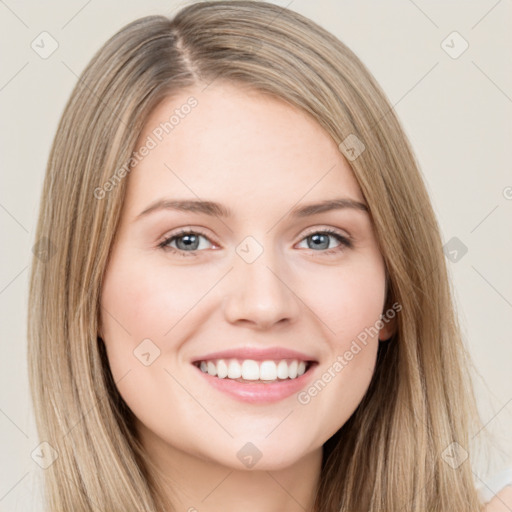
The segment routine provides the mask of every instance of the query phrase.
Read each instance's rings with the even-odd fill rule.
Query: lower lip
[[[204,372],[199,368],[193,365],[197,370],[206,380],[210,384],[215,388],[227,394],[240,401],[247,403],[268,403],[277,402],[299,392],[308,382],[318,364],[314,362],[307,371],[299,377],[271,383],[263,383],[259,382],[249,383],[243,383],[227,378],[222,379],[208,374]]]

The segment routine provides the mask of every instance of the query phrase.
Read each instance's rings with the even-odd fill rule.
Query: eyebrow
[[[194,200],[185,200],[159,199],[150,205],[134,219],[137,220],[148,215],[153,212],[164,210],[171,210],[185,212],[201,213],[206,215],[227,218],[234,216],[232,211],[223,205],[212,201]],[[292,209],[288,215],[292,217],[305,217],[333,210],[352,209],[359,211],[368,213],[369,209],[366,204],[350,198],[336,198],[312,204],[305,205]]]

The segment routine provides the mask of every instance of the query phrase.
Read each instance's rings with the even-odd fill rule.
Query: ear
[[[379,332],[379,341],[385,342],[392,338],[396,331],[396,317],[390,318],[386,316],[386,309],[383,313],[382,321],[384,325]]]
[[[390,293],[389,280],[389,276],[386,274],[386,298],[382,315],[382,321],[383,325],[379,332],[379,341],[385,342],[390,340],[397,332],[397,312],[402,309],[400,304],[396,302],[393,302],[393,294]]]

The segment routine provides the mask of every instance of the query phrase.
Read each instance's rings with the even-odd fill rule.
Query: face
[[[215,83],[204,90],[191,89],[160,104],[149,117],[137,146],[153,146],[128,175],[128,192],[102,288],[100,334],[106,346],[109,363],[120,394],[137,418],[137,428],[144,443],[165,459],[180,454],[233,468],[244,468],[244,455],[262,454],[256,467],[269,470],[286,467],[315,451],[345,423],[360,402],[370,383],[376,360],[378,335],[371,331],[383,312],[385,297],[385,268],[367,210],[349,205],[365,202],[354,175],[335,142],[314,120],[284,102],[228,84]],[[231,365],[231,378],[204,374],[195,362],[201,360],[222,374],[213,353],[248,349],[235,357],[245,370],[242,381],[236,379],[237,365]],[[249,380],[254,364],[263,372],[261,360],[270,361],[259,379],[272,380],[272,372],[286,367],[292,374],[272,383]],[[192,108],[181,108],[179,119],[167,135],[161,128],[193,95],[198,103]],[[297,211],[309,205],[344,199],[345,208]],[[293,359],[308,361],[306,373],[294,379]],[[222,211],[190,204],[200,200],[221,205]],[[171,207],[177,201],[189,201],[184,210]],[[388,336],[386,324],[379,333],[382,340]],[[230,366],[230,354],[223,359]]]

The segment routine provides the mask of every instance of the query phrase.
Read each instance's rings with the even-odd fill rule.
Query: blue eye
[[[197,256],[197,252],[206,248],[201,246],[200,238],[210,241],[208,237],[200,232],[191,230],[182,230],[168,237],[158,245],[161,249],[175,253],[184,256]],[[336,231],[329,229],[325,229],[312,232],[302,239],[302,241],[310,239],[312,243],[308,244],[308,248],[325,255],[328,255],[340,252],[347,248],[352,248],[352,241],[347,237],[342,235]],[[335,238],[339,243],[337,247],[326,250],[325,244],[329,245],[329,239]],[[177,247],[169,245],[175,242]],[[323,249],[318,252],[316,248]]]
[[[313,244],[308,244],[308,248],[312,249],[313,248],[327,249],[325,245],[329,246],[329,238],[335,238],[339,242],[338,246],[332,249],[321,251],[323,254],[328,255],[340,252],[347,248],[352,248],[353,245],[350,239],[331,229],[324,229],[326,230],[316,231],[306,236],[303,240],[311,240]]]
[[[199,239],[202,238],[208,239],[205,235],[195,231],[189,230],[181,230],[181,231],[167,238],[162,242],[159,245],[162,249],[177,253],[183,256],[195,256],[194,252],[198,250],[200,245]],[[176,247],[169,246],[169,244],[175,241],[179,245]]]

